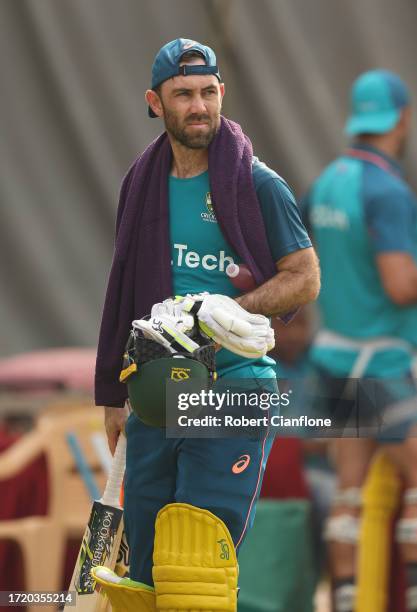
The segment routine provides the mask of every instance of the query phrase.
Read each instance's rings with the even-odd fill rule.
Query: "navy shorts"
[[[165,430],[145,425],[132,413],[126,423],[127,453],[125,484],[125,521],[126,533],[131,552],[130,563],[131,578],[153,586],[152,567],[155,522],[158,511],[167,504],[175,502],[187,503],[210,511],[223,520],[230,532],[237,551],[254,519],[255,509],[267,460],[273,441],[271,430],[265,430],[265,434],[256,439],[246,438],[223,439],[185,438],[167,439]]]
[[[417,390],[416,381],[409,371],[395,378],[371,378],[366,377],[359,379],[337,378],[323,368],[315,368],[318,375],[315,385],[315,396],[312,403],[312,409],[317,415],[331,418],[333,437],[358,437],[371,438],[383,443],[400,443],[408,437],[412,428],[417,425]]]

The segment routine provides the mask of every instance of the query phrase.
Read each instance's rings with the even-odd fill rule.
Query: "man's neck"
[[[393,159],[397,159],[399,154],[398,147],[398,142],[394,139],[388,136],[376,136],[370,135],[368,136],[360,136],[357,141],[360,144],[371,146],[377,149],[381,152]]]
[[[208,149],[192,149],[184,146],[176,141],[170,139],[173,153],[173,161],[171,171],[171,175],[180,178],[191,178],[205,172],[208,168]]]

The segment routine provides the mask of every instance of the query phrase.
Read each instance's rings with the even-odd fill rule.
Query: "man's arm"
[[[276,264],[278,274],[251,292],[237,298],[238,303],[249,312],[270,316],[283,315],[294,310],[298,307],[315,300],[319,294],[320,286],[320,271],[317,257],[313,248],[311,247],[295,251],[279,259]]]
[[[408,306],[417,303],[417,266],[413,258],[409,253],[399,252],[387,252],[376,255],[376,262],[384,289],[389,298],[397,305],[402,306]]]
[[[385,293],[397,306],[408,306],[417,303],[417,266],[415,258],[416,242],[416,226],[417,222],[416,203],[410,192],[395,190],[391,188],[368,202],[365,209],[368,232],[374,247],[376,264]]]

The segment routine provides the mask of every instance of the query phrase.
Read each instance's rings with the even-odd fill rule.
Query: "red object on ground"
[[[31,352],[0,360],[0,389],[25,393],[29,392],[32,397],[38,392],[46,392],[62,390],[83,392],[91,395],[93,391],[96,350],[88,348],[63,348]],[[45,455],[41,455],[12,478],[0,481],[0,520],[10,520],[31,516],[45,516],[48,510],[48,469]],[[23,561],[19,547],[14,542],[2,540],[0,544],[0,591],[15,591],[24,590],[25,584]],[[64,563],[62,589],[66,588],[70,582],[80,542],[68,542]],[[4,451],[19,438],[0,426],[0,452]],[[6,607],[0,606],[0,611],[25,610],[25,608]]]
[[[13,519],[36,515],[45,515],[47,511],[48,489],[47,484],[47,470],[46,459],[44,455],[40,456],[14,477],[9,479],[0,481],[1,496],[0,513],[0,520]],[[1,540],[0,545],[0,591],[13,591],[24,590],[24,569],[20,549],[14,542]],[[6,430],[0,428],[0,452],[4,451],[14,443],[18,438],[15,434],[11,434]],[[22,611],[24,608],[6,607],[0,606],[0,610],[10,611],[14,609]]]
[[[303,472],[303,455],[302,440],[295,438],[279,438],[274,441],[269,457],[263,481],[261,492],[261,497],[268,498],[289,499],[287,498],[304,499],[310,498],[308,487]]]
[[[0,482],[1,497],[0,512],[0,521],[38,515],[43,516],[47,514],[48,500],[48,474],[46,457],[42,454],[14,477]],[[0,545],[0,591],[23,591],[25,587],[25,581],[23,561],[19,547],[15,542],[1,540]],[[75,563],[78,556],[80,541],[68,541],[65,558],[63,562],[63,573],[61,586],[62,590],[67,589],[71,579]],[[20,437],[0,427],[0,453],[12,445]],[[0,606],[0,612],[10,612],[14,610],[24,612],[26,608],[13,606],[9,607]]]

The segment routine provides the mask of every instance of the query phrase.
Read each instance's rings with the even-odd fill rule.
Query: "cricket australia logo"
[[[203,221],[212,222],[216,223],[217,221],[212,201],[211,194],[210,192],[207,192],[205,198],[205,204],[208,212],[205,212],[201,213],[201,217]]]
[[[229,547],[226,541],[227,540],[222,539],[217,542],[219,545],[220,543],[221,555],[220,553],[220,558],[224,560],[229,560],[229,555],[230,555],[229,551]]]
[[[188,368],[173,367],[171,370],[171,379],[174,381],[179,381],[186,380],[190,378],[190,369]]]

